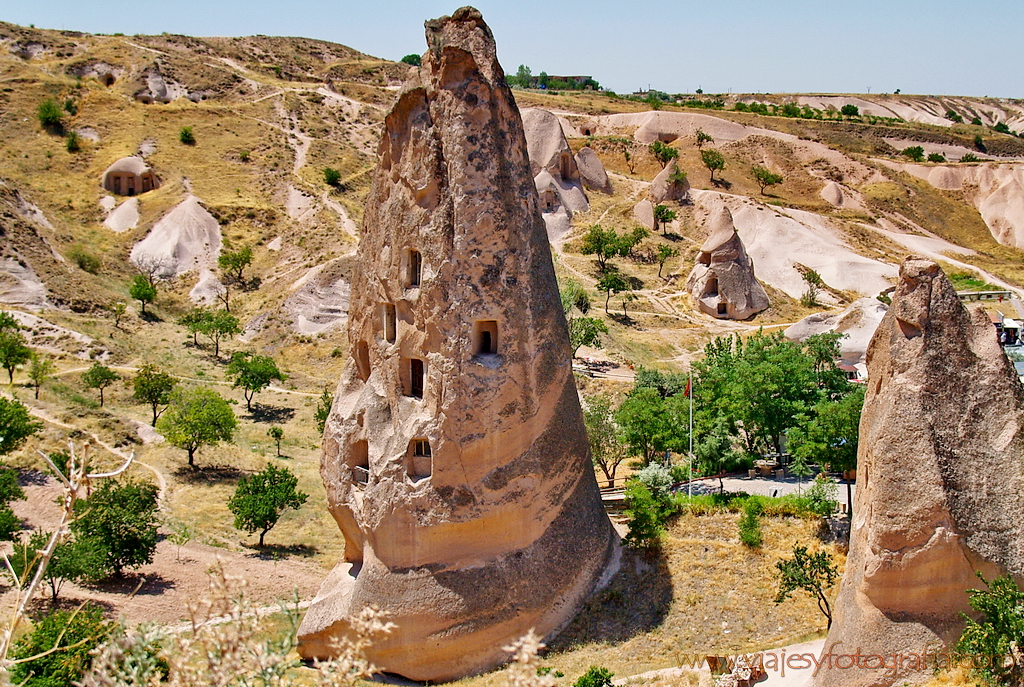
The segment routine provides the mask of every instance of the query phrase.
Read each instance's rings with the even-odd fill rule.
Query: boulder
[[[768,308],[770,304],[767,294],[754,275],[753,262],[748,256],[736,231],[730,211],[725,206],[721,206],[709,216],[710,235],[701,248],[695,265],[688,278],[686,287],[695,300],[700,310],[716,318],[741,320],[746,319]]]
[[[840,313],[815,313],[792,325],[785,330],[784,334],[787,339],[794,341],[803,341],[813,335],[835,331],[846,335],[840,342],[841,353],[843,361],[852,365],[865,362],[868,346],[888,307],[876,298],[860,298]]]
[[[321,470],[330,510],[344,535],[344,559],[329,575],[304,618],[299,633],[299,652],[306,659],[330,657],[349,630],[348,619],[370,605],[387,613],[398,629],[372,645],[367,657],[383,670],[419,681],[443,682],[491,669],[508,658],[502,648],[534,627],[543,637],[563,626],[592,592],[614,558],[616,538],[601,503],[572,372],[567,331],[519,112],[496,57],[493,38],[478,10],[465,8],[426,25],[428,51],[386,116],[351,282],[348,331],[351,349],[324,432]]]
[[[943,652],[958,640],[964,626],[963,612],[970,613],[967,590],[982,587],[977,572],[989,579],[1003,573],[1024,580],[1024,450],[1024,393],[1012,366],[998,345],[994,328],[983,309],[967,312],[937,263],[912,256],[901,267],[893,301],[871,341],[867,358],[869,379],[860,428],[856,491],[849,553],[825,650],[832,655],[814,681],[817,687],[903,684],[929,679],[931,668],[916,670],[905,664],[893,670],[891,656]],[[835,658],[860,651],[860,667],[843,669],[853,658]],[[888,657],[885,668],[865,654]]]
[[[654,207],[649,199],[643,199],[636,204],[633,209],[633,216],[642,226],[652,231],[655,229]]]
[[[690,186],[685,177],[680,181],[675,181],[671,178],[678,170],[677,164],[673,163],[664,168],[653,180],[649,189],[649,196],[655,204],[667,201],[688,201]]]
[[[585,146],[575,155],[575,161],[583,184],[588,189],[607,194],[612,194],[612,187],[606,171],[603,164],[593,149]]]

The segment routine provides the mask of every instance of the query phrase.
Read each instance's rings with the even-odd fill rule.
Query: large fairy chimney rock
[[[1024,577],[1024,420],[1022,388],[1013,369],[997,343],[995,331],[983,309],[968,313],[958,299],[953,287],[934,262],[910,257],[902,266],[892,305],[879,326],[868,350],[869,383],[860,428],[858,471],[850,549],[836,607],[835,619],[825,647],[834,654],[876,654],[887,657],[889,669],[871,669],[878,662],[864,660],[859,668],[842,669],[851,659],[832,660],[833,669],[823,669],[814,682],[818,687],[850,687],[924,681],[931,670],[892,672],[892,655],[942,651],[958,639],[964,625],[961,612],[969,612],[967,589],[983,587],[975,572],[989,579],[1007,571],[1019,581]]]
[[[352,281],[349,332],[352,356],[342,374],[324,434],[322,468],[329,508],[345,536],[344,561],[327,578],[300,627],[300,653],[306,658],[332,655],[332,641],[347,632],[346,620],[370,604],[388,613],[398,630],[373,645],[368,656],[379,668],[419,681],[443,682],[492,668],[508,657],[501,648],[531,629],[548,636],[565,624],[596,586],[615,549],[615,537],[601,503],[571,369],[567,331],[528,158],[521,119],[496,57],[493,37],[477,9],[465,8],[425,25],[429,49],[417,76],[404,86],[385,123]]]
[[[531,171],[540,201],[540,206],[551,240],[556,240],[568,232],[570,221],[574,213],[589,211],[589,201],[584,191],[579,168],[567,142],[559,119],[551,112],[539,109],[523,109],[522,116]]]
[[[702,246],[695,265],[688,279],[686,287],[695,300],[700,310],[717,318],[741,320],[746,319],[768,308],[770,302],[764,289],[754,276],[753,263],[747,254],[740,238],[736,231],[730,211],[724,205],[713,212],[708,221],[711,229],[709,237]]]

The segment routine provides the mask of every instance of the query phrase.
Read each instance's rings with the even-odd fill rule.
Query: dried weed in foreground
[[[226,575],[219,563],[212,572],[210,592],[202,599],[190,605],[191,623],[175,630],[137,629],[114,639],[99,649],[89,674],[79,683],[79,687],[152,687],[168,685],[172,687],[219,687],[254,684],[269,687],[289,685],[295,681],[295,670],[302,665],[295,653],[298,614],[296,609],[282,608],[288,627],[269,634],[262,622],[270,612],[251,608],[244,592],[245,580]],[[369,678],[378,670],[365,659],[365,651],[376,636],[389,633],[394,627],[375,608],[367,608],[350,621],[355,639],[344,638],[337,642],[337,659],[315,663],[316,673],[311,683],[323,687],[347,687]]]
[[[550,675],[538,675],[538,669],[539,665],[538,654],[545,646],[532,628],[529,632],[510,646],[502,647],[503,650],[513,654],[511,662],[506,670],[507,681],[508,687],[554,687],[555,679]]]

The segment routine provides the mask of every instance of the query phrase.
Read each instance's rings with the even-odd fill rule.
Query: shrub
[[[962,116],[956,113],[954,110],[950,109],[945,113],[945,118],[956,123],[963,123],[964,120]]]
[[[179,132],[179,141],[185,145],[195,145],[196,141],[192,126],[183,126]]]
[[[642,469],[637,473],[636,477],[651,493],[654,497],[660,501],[664,501],[668,499],[670,489],[675,480],[674,479],[671,470],[658,463],[652,463]]]
[[[573,687],[612,687],[613,673],[604,667],[591,666],[573,685]]]
[[[966,163],[978,162],[981,159],[978,156],[971,152],[968,152],[961,156],[959,161]]]
[[[776,562],[779,580],[779,588],[774,601],[777,605],[790,598],[795,591],[803,590],[816,599],[819,608],[826,617],[828,630],[831,626],[832,616],[827,590],[833,586],[839,576],[837,569],[833,563],[830,554],[824,551],[809,554],[806,547],[796,546],[793,550],[793,559]]]
[[[64,100],[63,107],[64,111],[73,116],[77,114],[78,110],[76,103],[73,99],[68,98]]]
[[[1024,643],[1024,615],[1020,612],[1024,604],[1024,596],[1013,579],[1006,574],[988,582],[979,571],[978,577],[987,586],[987,590],[968,590],[969,602],[972,609],[981,615],[980,621],[965,615],[966,626],[956,646],[957,652],[964,656],[988,658],[984,666],[975,669],[993,683],[1019,685],[1024,674],[1024,667],[1019,658],[1019,649]]]
[[[971,124],[975,126],[983,126],[983,124],[982,120],[978,117],[974,117],[971,121]]]
[[[904,149],[901,153],[903,156],[907,157],[916,162],[923,162],[925,159],[925,155],[923,147],[919,146],[912,146]]]
[[[625,502],[626,512],[630,520],[628,526],[628,532],[624,540],[627,545],[633,548],[646,549],[658,548],[664,528],[664,523],[667,518],[664,512],[664,506],[639,479],[629,481],[625,491]]]
[[[316,409],[314,414],[314,418],[319,432],[322,435],[324,431],[326,422],[330,413],[334,398],[333,392],[330,386],[325,386],[318,400]]]
[[[37,108],[37,118],[43,128],[55,129],[60,128],[62,124],[64,114],[58,102],[52,98],[47,98],[40,103]]]
[[[1001,121],[1001,122],[996,123],[994,127],[993,127],[996,132],[1007,134],[1013,134],[1006,123]]]
[[[928,162],[939,163],[944,163],[948,160],[940,153],[930,153],[927,157]]]
[[[84,251],[83,249],[77,247],[69,250],[68,257],[81,269],[92,274],[98,274],[102,266],[100,259],[95,256]]]
[[[981,152],[986,152],[986,147],[984,143],[984,140],[981,134],[976,134],[974,138],[974,145],[977,150]]]
[[[859,116],[859,108],[852,104],[846,104],[841,107],[840,112],[843,116],[851,117],[855,117]]]
[[[743,513],[738,523],[739,531],[739,537],[742,543],[750,548],[759,548],[762,543],[761,523],[760,516],[762,512],[762,508],[760,500],[755,498],[749,498],[744,507]]]
[[[408,54],[401,59],[401,62],[407,64],[415,66],[421,66],[421,56],[418,54]]]
[[[73,131],[68,131],[65,137],[65,147],[68,153],[75,153],[81,151],[81,139],[77,132]]]
[[[838,485],[824,473],[819,473],[805,494],[808,509],[820,516],[827,517],[836,512],[837,504]]]
[[[328,186],[337,187],[340,185],[341,178],[341,174],[339,170],[327,166],[323,171],[323,175],[324,181]]]
[[[251,153],[249,150],[242,150],[239,154],[239,158],[241,162],[246,163],[250,161]]]
[[[92,661],[91,652],[114,631],[115,625],[104,620],[100,608],[94,605],[88,604],[75,611],[58,610],[47,614],[38,621],[32,631],[17,641],[12,652],[12,659],[29,659],[22,663],[18,663],[10,670],[13,683],[28,687],[57,687],[71,684],[85,673]]]

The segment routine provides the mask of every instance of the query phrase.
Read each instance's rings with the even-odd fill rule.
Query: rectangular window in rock
[[[424,479],[431,476],[432,470],[432,454],[429,440],[425,438],[417,438],[410,441],[410,446],[408,464],[408,476],[414,480]]]
[[[358,484],[364,485],[369,482],[369,459],[368,442],[365,440],[358,440],[351,444],[348,463],[350,469],[352,481]]]
[[[422,275],[422,256],[420,252],[411,248],[408,252],[407,273],[407,283],[410,288],[420,286]]]
[[[490,355],[497,354],[498,350],[498,328],[497,321],[493,320],[479,320],[474,323],[473,338],[474,354],[479,355]]]
[[[424,391],[425,367],[425,361],[415,358],[406,358],[402,360],[402,378],[404,395],[416,398],[422,399]]]
[[[396,309],[394,304],[387,303],[383,305],[383,318],[384,338],[389,343],[394,343],[396,340]]]

